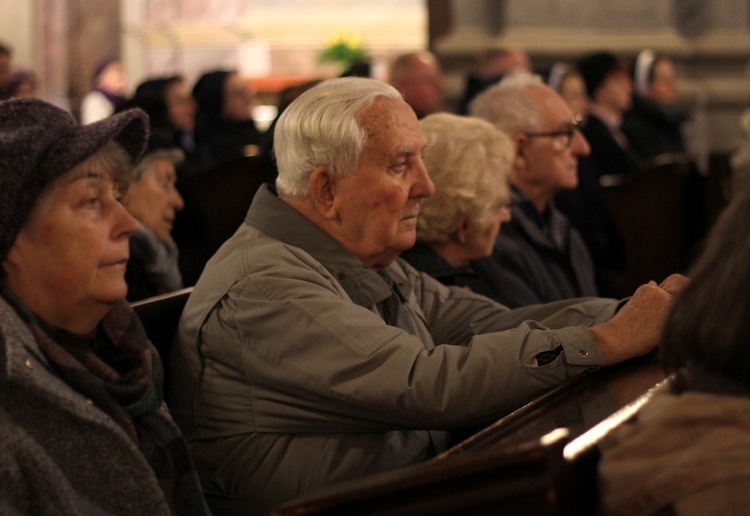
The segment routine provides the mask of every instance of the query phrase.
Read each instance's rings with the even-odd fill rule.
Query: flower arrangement
[[[342,32],[337,32],[330,37],[326,46],[319,56],[320,60],[325,61],[330,61],[339,64],[342,68],[346,68],[350,66],[354,63],[366,60],[367,55],[360,36],[354,33]]]

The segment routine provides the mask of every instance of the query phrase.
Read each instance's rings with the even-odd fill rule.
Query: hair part
[[[365,148],[367,135],[359,120],[362,113],[374,104],[377,99],[384,98],[395,101],[402,101],[402,96],[395,88],[378,80],[355,77],[347,77],[325,81],[307,91],[294,100],[278,119],[274,132],[274,152],[279,172],[276,184],[279,195],[289,197],[301,197],[309,194],[309,181],[312,171],[319,166],[326,166],[335,177],[347,176],[356,170],[360,157]]]
[[[478,94],[471,102],[469,106],[469,114],[488,121],[509,135],[513,135],[528,131],[536,131],[540,129],[540,121],[539,108],[533,101],[528,91],[530,86],[539,85],[544,87],[544,82],[539,75],[523,71],[517,71],[509,74],[498,83]]]
[[[424,201],[417,223],[417,241],[424,243],[445,243],[456,233],[461,215],[468,216],[470,233],[480,234],[487,230],[497,215],[499,209],[509,203],[510,195],[507,182],[514,155],[513,140],[490,123],[481,119],[443,113],[426,116],[420,124],[428,143],[423,152],[425,165],[435,186],[435,193]]]

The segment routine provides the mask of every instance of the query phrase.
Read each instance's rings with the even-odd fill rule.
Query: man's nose
[[[572,147],[573,153],[577,156],[586,156],[590,154],[591,150],[590,146],[587,140],[581,131],[577,129],[574,130]]]
[[[419,197],[429,197],[433,195],[435,190],[435,187],[423,162],[420,162],[416,175],[415,181],[412,187],[413,195]]]

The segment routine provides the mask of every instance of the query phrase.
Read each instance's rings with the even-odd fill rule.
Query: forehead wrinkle
[[[70,176],[67,181],[68,184],[71,184],[80,180],[89,180],[104,181],[105,179],[104,175],[101,171],[93,170],[88,166],[86,166],[77,171]]]
[[[402,146],[394,150],[392,154],[393,157],[409,156],[419,154],[419,148],[412,146]]]

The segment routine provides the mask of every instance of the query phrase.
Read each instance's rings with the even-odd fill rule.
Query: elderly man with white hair
[[[417,218],[423,201],[435,189],[420,156],[426,144],[416,116],[395,88],[373,79],[345,78],[323,82],[297,98],[279,119],[274,136],[279,172],[276,187],[261,187],[239,229],[209,261],[185,308],[172,358],[171,391],[175,418],[187,434],[209,503],[216,513],[265,513],[278,504],[317,487],[426,460],[447,448],[450,430],[488,424],[570,376],[648,352],[659,342],[665,312],[685,279],[676,275],[661,286],[645,285],[626,303],[600,299],[562,303],[515,311],[460,288],[449,288],[406,264],[397,255],[415,243]]]

